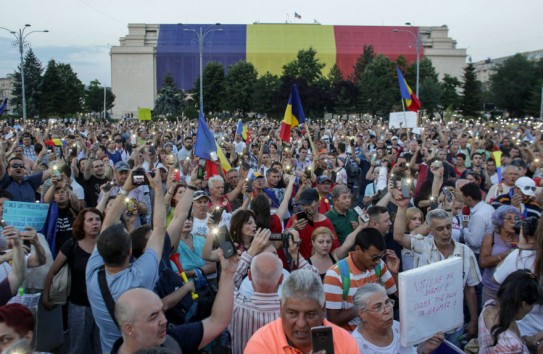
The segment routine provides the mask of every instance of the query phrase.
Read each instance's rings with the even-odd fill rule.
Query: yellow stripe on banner
[[[284,65],[296,59],[298,51],[313,48],[317,53],[316,57],[320,63],[324,63],[325,67],[321,70],[323,75],[327,75],[332,67],[336,62],[336,47],[334,30],[334,26],[327,25],[305,24],[257,24],[253,25],[247,25],[246,36],[246,61],[252,63],[258,71],[260,77],[268,72],[277,75],[282,75]]]
[[[152,117],[151,114],[151,109],[149,108],[138,108],[138,119],[141,121],[150,121]]]
[[[230,171],[231,167],[231,166],[228,160],[224,154],[221,148],[217,142],[215,140],[217,151],[217,156],[221,164],[222,169],[226,171],[226,172]]]

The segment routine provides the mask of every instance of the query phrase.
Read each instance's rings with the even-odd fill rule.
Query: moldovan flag
[[[409,111],[418,112],[421,106],[421,103],[415,94],[411,89],[405,80],[398,66],[396,69],[399,83],[401,98],[405,101],[405,105]]]
[[[294,84],[290,95],[287,107],[285,113],[284,118],[281,124],[280,133],[279,135],[282,140],[290,144],[290,139],[291,129],[300,125],[305,122],[305,117],[298,90],[296,84]]]
[[[145,121],[150,121],[152,117],[151,114],[151,109],[149,108],[138,108],[138,118],[140,121],[147,120]]]

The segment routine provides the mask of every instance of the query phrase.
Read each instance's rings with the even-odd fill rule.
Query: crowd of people
[[[279,138],[279,121],[261,118],[242,123],[231,120],[209,119],[207,123],[220,149],[208,161],[196,156],[201,127],[192,120],[145,122],[130,120],[114,122],[73,121],[2,125],[0,144],[0,215],[1,221],[0,347],[7,352],[102,353],[324,353],[327,345],[337,353],[431,353],[444,344],[481,353],[543,353],[543,228],[541,218],[543,165],[543,136],[540,123],[532,120],[489,122],[424,122],[419,129],[389,128],[379,119],[313,120],[292,130],[288,143]],[[462,259],[463,325],[445,332],[437,331],[415,346],[405,347],[401,345],[400,323],[416,327],[421,319],[401,318],[398,276],[403,272],[454,257]],[[49,212],[41,229],[29,226],[17,229],[3,220],[6,202],[47,203]],[[57,283],[66,270],[68,280],[59,291]],[[61,334],[59,340],[52,340],[51,327]],[[243,123],[250,135],[239,133]]]

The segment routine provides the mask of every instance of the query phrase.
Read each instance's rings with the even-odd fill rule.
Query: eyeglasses
[[[381,255],[377,255],[372,257],[372,262],[377,262],[381,260],[385,257],[385,254]]]
[[[394,307],[395,303],[395,300],[393,299],[388,299],[383,303],[379,303],[375,305],[370,309],[366,309],[367,311],[372,312],[383,312],[386,308],[390,308]]]
[[[504,220],[512,222],[515,222],[520,220],[520,218],[516,217],[505,217]]]
[[[534,186],[525,186],[521,188],[521,190],[528,191],[532,190],[530,191],[534,192],[536,191],[536,187]]]
[[[10,167],[15,169],[19,168],[23,168],[25,167],[24,164],[14,164],[10,165]]]

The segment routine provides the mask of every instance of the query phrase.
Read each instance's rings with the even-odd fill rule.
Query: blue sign
[[[4,202],[3,219],[8,226],[13,226],[19,230],[24,230],[25,227],[30,226],[38,231],[41,230],[46,220],[49,206],[50,204],[9,201]]]

